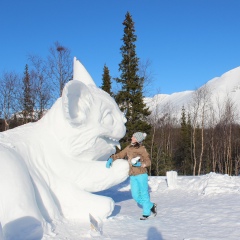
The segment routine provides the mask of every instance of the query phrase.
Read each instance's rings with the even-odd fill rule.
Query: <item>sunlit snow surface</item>
[[[44,234],[54,234],[54,221],[61,221],[65,219],[75,219],[82,222],[89,221],[89,212],[97,218],[104,219],[111,214],[114,209],[114,202],[111,197],[97,195],[91,193],[107,189],[125,180],[128,175],[128,163],[123,160],[117,160],[110,169],[105,168],[106,160],[116,151],[115,146],[119,144],[119,140],[125,135],[125,125],[126,119],[111,96],[97,87],[81,63],[74,57],[74,79],[66,84],[62,95],[42,119],[36,123],[30,123],[0,134],[0,218],[3,234],[6,239],[26,240],[31,239],[41,239]]]
[[[139,220],[142,210],[131,197],[129,180],[99,193],[112,197],[115,202],[115,208],[111,216],[103,221],[103,235],[98,237],[93,238],[89,223],[85,224],[76,221],[56,222],[56,228],[57,238],[45,235],[43,239],[47,240],[60,239],[58,240],[71,239],[85,239],[128,240],[134,239],[147,240],[236,240],[240,239],[240,206],[239,202],[240,196],[240,177],[232,177],[225,175],[211,173],[206,175],[193,177],[178,176],[177,181],[177,187],[168,189],[166,177],[149,177],[149,189],[151,198],[158,206],[158,213],[156,217],[151,217],[146,221]]]
[[[115,202],[115,208],[110,217],[103,221],[103,235],[95,238],[90,229],[90,223],[86,224],[78,221],[73,221],[57,222],[55,231],[57,236],[53,237],[45,235],[43,239],[48,240],[58,239],[61,240],[67,239],[76,240],[81,239],[85,240],[90,239],[103,239],[120,240],[124,239],[129,240],[133,239],[148,240],[240,240],[240,203],[240,177],[233,177],[212,173],[201,176],[178,176],[177,181],[177,186],[174,188],[168,188],[166,177],[149,177],[149,189],[151,198],[158,206],[158,213],[156,217],[151,217],[146,221],[139,220],[142,210],[131,197],[129,179],[122,183],[107,190],[100,192],[101,195],[111,196]]]

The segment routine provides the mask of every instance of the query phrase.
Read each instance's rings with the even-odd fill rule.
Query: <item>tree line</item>
[[[165,175],[167,170],[175,170],[181,175],[196,175],[205,174],[212,171],[232,175],[238,175],[240,168],[240,129],[238,111],[229,97],[223,104],[219,104],[217,108],[211,101],[211,91],[205,86],[195,92],[188,106],[182,106],[181,114],[176,114],[180,110],[173,109],[170,104],[159,109],[156,104],[158,102],[157,95],[153,100],[150,108],[145,104],[144,97],[147,87],[151,86],[151,77],[148,71],[149,61],[143,64],[137,56],[136,46],[137,36],[135,32],[135,26],[131,15],[128,11],[123,22],[124,29],[120,51],[122,59],[119,65],[119,77],[112,78],[106,63],[103,67],[102,84],[101,88],[114,98],[127,119],[126,127],[127,131],[125,136],[121,141],[122,148],[126,146],[134,132],[139,131],[148,133],[145,145],[151,155],[152,165],[149,170],[149,174],[154,176]],[[0,77],[0,117],[2,121],[3,131],[23,124],[40,119],[61,94],[64,86],[72,77],[72,59],[70,49],[57,42],[49,49],[49,54],[46,59],[32,55],[28,57],[29,62],[26,66],[21,76],[13,72],[4,72]],[[120,86],[116,92],[112,90],[113,80]]]
[[[227,95],[224,101],[216,103],[212,98],[210,89],[206,85],[195,91],[192,98],[189,102],[188,106],[182,106],[179,117],[178,111],[168,104],[160,109],[155,108],[149,120],[152,127],[152,142],[150,146],[153,163],[151,171],[153,175],[164,175],[166,171],[175,170],[181,175],[199,175],[214,172],[231,175],[239,175],[240,167],[240,139],[239,110],[234,102]]]

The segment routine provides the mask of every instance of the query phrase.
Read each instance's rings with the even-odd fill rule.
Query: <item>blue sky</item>
[[[77,57],[84,65],[98,86],[102,84],[102,76],[104,63],[109,67],[111,77],[119,77],[118,67],[121,60],[120,48],[122,44],[123,30],[122,22],[125,18],[126,12],[129,11],[135,23],[135,28],[137,37],[136,50],[138,57],[144,62],[148,60],[151,61],[150,71],[154,79],[151,94],[160,93],[170,93],[196,89],[211,79],[218,76],[240,65],[240,0],[131,0],[9,0],[0,0],[0,74],[4,71],[14,71],[23,73],[28,54],[35,54],[45,58],[48,54],[48,50],[57,41],[71,50],[72,55]]]

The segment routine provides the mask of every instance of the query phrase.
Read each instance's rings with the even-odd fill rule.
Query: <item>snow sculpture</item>
[[[104,165],[111,154],[115,153],[115,146],[119,145],[118,141],[125,135],[125,125],[126,119],[111,96],[97,87],[88,73],[80,62],[74,57],[74,78],[66,84],[62,95],[42,119],[35,123],[30,123],[0,134],[0,222],[2,223],[3,233],[6,239],[13,239],[18,234],[25,233],[23,237],[19,235],[18,239],[42,239],[43,233],[54,227],[54,221],[63,217],[83,221],[89,221],[89,214],[104,219],[112,213],[115,204],[111,198],[92,194],[94,192],[104,190],[125,180],[128,175],[128,162],[123,160],[117,160],[109,170]]]

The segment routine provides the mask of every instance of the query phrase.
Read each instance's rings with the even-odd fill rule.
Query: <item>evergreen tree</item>
[[[111,79],[111,75],[110,77],[108,66],[107,68],[106,63],[104,66],[102,78],[103,82],[101,88],[112,96],[113,96],[113,93],[111,91],[111,83],[112,85]]]
[[[26,123],[33,120],[33,109],[34,109],[32,97],[31,85],[30,81],[30,77],[28,69],[28,65],[26,64],[24,73],[23,82],[23,89],[22,106],[23,110],[22,111],[23,115],[24,123]]]
[[[123,44],[120,49],[122,56],[122,60],[119,66],[119,70],[121,73],[120,77],[115,79],[117,83],[121,84],[121,90],[117,93],[115,98],[121,110],[124,112],[127,119],[126,128],[127,128],[127,132],[125,136],[122,140],[123,146],[130,142],[129,141],[131,137],[134,132],[139,131],[149,133],[151,128],[150,124],[146,120],[147,116],[149,116],[150,112],[146,105],[143,101],[143,88],[144,78],[138,76],[138,70],[139,59],[136,54],[136,47],[135,43],[137,39],[135,32],[134,23],[131,16],[128,11],[125,16],[125,20],[123,22],[124,27]]]
[[[192,164],[191,155],[191,128],[190,117],[188,114],[188,120],[186,117],[185,108],[183,107],[182,106],[181,123],[180,136],[178,145],[178,149],[176,153],[176,161],[177,169],[179,169],[179,173],[181,173],[184,175],[188,175],[192,173],[192,169],[191,168]]]

